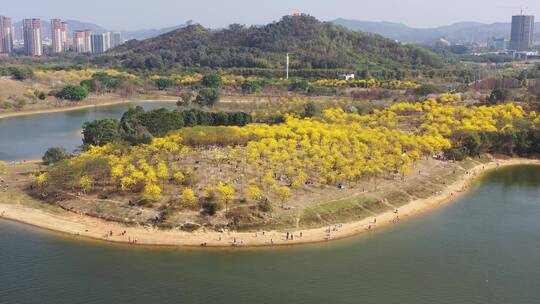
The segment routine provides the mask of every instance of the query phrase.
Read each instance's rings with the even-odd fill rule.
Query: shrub
[[[220,99],[220,95],[218,90],[213,88],[204,88],[200,90],[199,90],[198,94],[195,100],[195,102],[199,104],[201,106],[206,106],[211,107],[215,105],[219,100]]]
[[[219,88],[223,84],[223,80],[221,76],[220,75],[215,73],[211,73],[211,74],[204,75],[202,79],[202,83],[205,87],[210,88],[215,88],[215,89]]]
[[[28,102],[24,99],[19,99],[15,101],[14,107],[18,109],[20,109],[24,107],[27,103]]]
[[[446,159],[457,161],[461,161],[465,159],[467,156],[467,152],[465,148],[455,147],[457,148],[448,149],[444,151],[444,155]]]
[[[160,78],[156,80],[155,79],[155,84],[158,89],[160,90],[164,90],[175,85],[175,81],[171,79],[165,78]]]
[[[56,163],[65,159],[67,159],[72,156],[71,155],[65,148],[59,147],[52,147],[47,150],[42,158],[43,162],[48,165]]]
[[[509,91],[505,89],[494,89],[490,94],[488,101],[489,104],[496,104],[497,102],[501,102],[507,100],[509,96]]]
[[[414,95],[423,96],[436,93],[439,93],[443,90],[439,87],[434,85],[429,84],[425,84],[413,90]]]
[[[120,76],[113,76],[107,73],[101,72],[93,74],[91,79],[81,81],[80,85],[85,87],[88,91],[101,93],[106,92],[110,92],[110,91],[122,88],[127,82],[127,78]]]
[[[304,117],[312,117],[316,116],[319,112],[319,110],[317,106],[313,102],[309,102],[305,104],[304,109]]]
[[[215,215],[217,212],[218,211],[221,209],[218,203],[210,201],[206,201],[208,202],[204,202],[202,205],[203,212],[211,216]]]
[[[242,91],[246,94],[250,94],[260,90],[260,86],[257,82],[253,81],[246,81],[242,83]]]
[[[9,102],[5,101],[1,101],[0,104],[0,109],[9,109],[13,107],[13,104]]]
[[[257,206],[260,211],[268,213],[268,212],[272,212],[273,208],[273,207],[269,200],[267,199],[263,199],[258,202]]]
[[[85,99],[88,95],[88,91],[85,87],[78,85],[67,85],[59,92],[58,92],[56,96],[61,99],[65,99],[73,101],[80,101]]]
[[[33,70],[28,67],[17,67],[13,66],[8,68],[8,73],[16,80],[20,80],[20,81],[28,79],[33,77],[34,75]]]
[[[36,97],[41,100],[45,100],[47,96],[47,94],[45,94],[45,92],[37,90],[35,90],[34,93],[35,97]]]
[[[193,92],[192,94],[191,90],[180,95],[180,99],[177,102],[177,106],[188,106],[191,104],[193,97]]]
[[[306,80],[293,80],[289,86],[289,90],[292,91],[305,92],[308,90],[309,84]]]

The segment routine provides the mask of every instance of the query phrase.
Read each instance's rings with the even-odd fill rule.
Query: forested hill
[[[438,67],[444,65],[441,59],[429,51],[418,47],[402,45],[377,35],[355,32],[329,22],[321,22],[310,16],[303,15],[299,16],[285,16],[280,21],[263,26],[246,27],[239,25],[231,25],[225,30],[211,30],[198,25],[193,25],[167,33],[157,37],[141,41],[134,40],[112,50],[96,59],[95,61],[117,65],[128,68],[197,67],[230,68],[283,68],[286,53],[291,53],[291,67],[298,69],[349,69],[360,70],[367,64],[388,69]]]

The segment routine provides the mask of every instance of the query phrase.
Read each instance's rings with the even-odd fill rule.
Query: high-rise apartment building
[[[512,17],[511,37],[510,44],[510,49],[516,51],[528,51],[531,47],[533,43],[534,25],[534,16],[521,15],[517,15]]]
[[[104,43],[104,52],[110,49],[111,47],[111,32],[106,32],[102,34]]]
[[[105,53],[107,51],[112,48],[113,42],[114,33],[108,32],[104,32],[106,33],[98,34],[93,34],[92,37],[92,53],[97,54]]]
[[[112,32],[111,35],[111,39],[110,48],[114,48],[115,47],[122,44],[123,42],[122,36],[120,32]]]
[[[67,51],[68,44],[67,31],[68,31],[66,22],[59,19],[51,19],[51,27],[52,49],[52,53],[61,53]]]
[[[106,50],[106,46],[105,35],[103,34],[94,34],[91,36],[92,52],[92,53],[96,54],[100,54],[105,52]]]
[[[24,46],[25,54],[28,56],[41,56],[43,52],[42,39],[41,24],[41,20],[36,18],[32,19],[23,19],[23,30]]]
[[[91,38],[92,34],[91,31],[86,30],[84,31],[75,31],[73,34],[73,50],[78,53],[91,53],[92,51],[92,42]]]
[[[0,16],[0,53],[11,53],[13,49],[13,36],[14,34],[11,19],[3,16]]]

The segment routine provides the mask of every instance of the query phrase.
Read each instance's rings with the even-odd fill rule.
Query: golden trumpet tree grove
[[[371,180],[383,177],[404,177],[415,163],[422,158],[452,147],[452,135],[459,131],[468,130],[501,132],[510,128],[520,119],[531,118],[540,123],[537,113],[527,114],[521,107],[511,103],[497,106],[467,106],[462,104],[459,96],[446,94],[438,100],[432,99],[414,103],[404,102],[367,114],[349,114],[338,108],[325,110],[321,117],[303,119],[291,116],[286,116],[286,122],[274,125],[260,124],[251,124],[244,127],[213,127],[199,128],[196,133],[186,129],[162,138],[156,138],[149,144],[130,147],[119,144],[111,144],[101,147],[92,147],[81,155],[66,161],[61,167],[63,175],[74,176],[79,185],[62,185],[63,187],[112,190],[139,197],[149,202],[155,202],[176,199],[191,206],[202,200],[214,200],[225,206],[241,200],[253,202],[266,198],[273,202],[286,202],[299,191],[306,188],[345,185],[353,187],[362,180]],[[53,166],[49,172],[37,177],[37,183],[43,186],[55,171]]]

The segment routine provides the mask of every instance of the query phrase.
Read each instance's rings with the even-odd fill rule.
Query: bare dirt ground
[[[388,180],[378,183],[377,190],[363,189],[367,192],[340,191],[336,197],[334,193],[318,194],[318,199],[310,201],[307,196],[292,200],[289,204],[271,216],[296,219],[296,226],[276,228],[269,227],[247,232],[240,232],[227,230],[217,231],[202,227],[193,233],[177,229],[160,229],[150,225],[138,224],[128,225],[96,218],[41,202],[28,196],[23,190],[26,185],[27,173],[39,168],[37,163],[10,164],[0,170],[1,181],[0,188],[0,213],[2,217],[77,236],[82,236],[109,241],[151,245],[196,246],[255,246],[286,245],[326,241],[372,231],[398,222],[454,199],[469,188],[473,180],[484,172],[506,166],[521,164],[539,164],[538,160],[520,159],[485,159],[481,161],[473,160],[455,164],[428,159],[426,163],[418,166],[416,175],[413,174],[404,181]],[[313,213],[318,220],[303,222],[302,217],[307,212],[310,217]],[[396,192],[405,192],[410,201],[401,198]],[[292,239],[285,236],[288,231],[293,235]],[[376,199],[359,198],[367,195]],[[438,178],[445,181],[441,184],[437,183]]]

